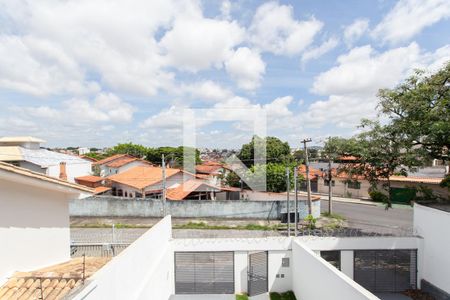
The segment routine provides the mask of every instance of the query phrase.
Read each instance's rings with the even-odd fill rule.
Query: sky
[[[360,119],[377,117],[377,91],[381,88],[393,88],[419,68],[430,73],[437,70],[450,60],[450,0],[299,0],[295,1],[211,0],[207,1],[183,0],[68,0],[64,1],[0,0],[0,136],[30,135],[45,139],[48,146],[74,146],[105,147],[128,141],[148,146],[181,145],[183,141],[183,126],[187,109],[194,109],[199,120],[204,113],[205,120],[196,122],[196,143],[197,147],[236,148],[248,141],[254,132],[251,121],[254,116],[266,116],[267,134],[289,142],[292,147],[299,147],[301,139],[309,137],[319,146],[329,136],[350,136],[357,133]]]

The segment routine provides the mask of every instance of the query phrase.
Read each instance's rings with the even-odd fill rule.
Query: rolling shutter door
[[[417,250],[356,250],[354,253],[354,280],[365,288],[372,292],[401,292],[410,289],[416,289],[417,254]]]
[[[175,294],[234,294],[234,252],[175,252]]]

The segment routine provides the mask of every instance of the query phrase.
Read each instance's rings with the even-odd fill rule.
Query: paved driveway
[[[216,294],[212,295],[172,295],[169,300],[235,300],[236,296],[234,294],[230,295],[219,295]]]

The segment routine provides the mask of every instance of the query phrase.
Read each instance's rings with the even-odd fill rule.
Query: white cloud
[[[225,88],[218,84],[210,80],[203,81],[197,82],[190,84],[183,84],[180,89],[181,93],[185,93],[189,94],[192,98],[201,100],[210,101],[220,101],[231,97],[233,94],[230,90]]]
[[[242,47],[237,49],[234,53],[225,63],[226,70],[230,75],[237,83],[240,88],[247,90],[253,90],[259,87],[262,77],[265,72],[265,66],[266,66],[259,53],[246,47]]]
[[[309,49],[303,53],[301,60],[303,64],[310,60],[319,58],[320,57],[335,48],[339,43],[338,39],[334,37],[331,37],[326,41],[319,46],[314,48]]]
[[[297,55],[313,42],[315,36],[321,29],[324,24],[313,17],[305,21],[299,21],[294,19],[292,6],[284,5],[280,5],[276,2],[269,2],[259,6],[253,18],[250,28],[250,41],[257,47],[263,51],[266,51],[281,55]]]
[[[176,19],[173,28],[165,34],[160,43],[161,47],[166,50],[169,64],[179,69],[195,72],[200,70],[207,69],[213,66],[220,68],[222,64],[232,53],[232,48],[241,43],[244,39],[245,30],[238,25],[235,21],[230,22],[225,20],[220,20],[204,18],[200,12],[192,16],[184,15]]]
[[[169,27],[173,19],[182,12],[193,10],[189,1],[181,1],[176,4],[172,1],[158,0],[152,1],[138,0],[131,5],[125,0],[80,1],[40,2],[26,1],[3,1],[2,12],[4,22],[0,34],[0,47],[2,54],[0,60],[0,81],[1,86],[36,95],[95,93],[99,91],[98,84],[104,85],[114,91],[121,91],[134,94],[155,95],[159,89],[165,88],[172,82],[174,74],[164,69],[167,63],[160,51],[154,36],[161,27]],[[96,78],[89,81],[85,78]]]
[[[344,28],[344,40],[348,47],[352,46],[362,35],[368,31],[369,25],[369,20],[367,19],[356,19],[353,23],[349,25]]]
[[[359,95],[376,94],[379,88],[384,87],[388,88],[392,87],[411,70],[411,66],[418,61],[420,53],[420,47],[415,43],[411,43],[409,46],[392,49],[380,54],[379,54],[369,45],[355,48],[346,54],[338,57],[338,66],[332,68],[316,77],[313,86],[312,91],[320,95],[335,94],[341,95],[346,94],[354,94]]]
[[[338,65],[319,75],[315,78],[312,91],[321,95],[328,95],[327,99],[313,102],[301,116],[309,126],[318,127],[330,124],[334,126],[351,128],[359,124],[361,118],[373,117],[376,113],[377,93],[380,88],[393,88],[409,75],[417,68],[434,69],[441,67],[443,62],[450,59],[450,46],[445,46],[433,52],[422,52],[416,43],[412,43],[408,46],[395,48],[379,54],[369,46],[355,48],[338,58]]]
[[[375,28],[372,32],[373,36],[385,42],[394,43],[404,42],[410,39],[415,35],[421,32],[423,29],[436,23],[443,19],[450,17],[450,1],[446,0],[400,0]]]
[[[68,127],[75,126],[95,126],[96,123],[127,123],[132,121],[135,108],[122,100],[117,96],[111,93],[100,93],[92,100],[84,98],[73,98],[69,100],[63,101],[60,108],[55,108],[47,106],[29,107],[15,107],[14,110],[22,115],[31,119],[39,118],[45,124],[60,124]]]

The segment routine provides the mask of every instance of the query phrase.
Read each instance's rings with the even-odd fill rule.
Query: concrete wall
[[[368,198],[369,196],[368,191],[370,187],[370,183],[366,180],[357,180],[361,183],[360,189],[355,189],[349,188],[345,180],[341,178],[333,178],[336,184],[332,188],[333,195],[338,196],[344,197],[359,198]],[[318,193],[328,193],[328,186],[325,186],[323,178],[319,177],[318,182]]]
[[[171,222],[170,215],[154,226],[89,279],[87,285],[79,294],[74,297],[75,300],[98,300],[102,299],[115,300],[135,300],[154,299],[162,300],[169,299],[170,295],[174,293],[173,268],[173,250],[170,243],[171,235]]]
[[[166,201],[167,212],[174,217],[187,217],[194,218],[209,217],[242,219],[279,219],[282,212],[286,212],[286,201],[207,201],[188,200],[184,201]],[[162,200],[142,199],[134,199],[103,196],[97,196],[84,199],[71,201],[70,206],[70,216],[100,217],[158,217],[162,216],[163,204]],[[317,218],[320,214],[320,201],[313,201],[313,215]],[[307,216],[307,209],[305,202],[303,206],[300,204],[301,219]],[[294,207],[293,201],[290,208]]]
[[[332,266],[319,256],[298,241],[292,242],[292,253],[293,257],[292,266],[292,271],[295,275],[292,281],[292,287],[297,299],[307,300],[326,299],[336,299],[336,298],[349,300],[376,299],[380,299],[359,285],[344,274]]]
[[[414,206],[414,229],[423,239],[423,251],[419,251],[419,264],[422,265],[422,273],[418,280],[423,279],[450,294],[450,257],[449,253],[450,247],[450,235],[448,231],[450,227],[450,213],[421,205],[416,203]]]
[[[68,204],[67,194],[40,188],[17,183],[1,178],[0,184],[0,282],[16,271],[28,271],[70,260],[70,238]]]

